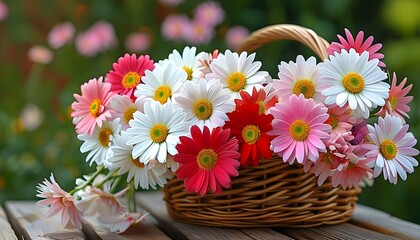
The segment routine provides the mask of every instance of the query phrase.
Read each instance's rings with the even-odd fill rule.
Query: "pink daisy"
[[[410,107],[407,105],[413,100],[413,96],[406,96],[412,88],[412,83],[406,87],[404,87],[407,81],[407,78],[404,78],[401,83],[397,86],[397,78],[396,73],[393,73],[393,77],[391,87],[389,92],[389,96],[384,106],[375,114],[383,117],[387,114],[400,117],[403,122],[405,122],[404,117],[410,118],[407,113],[410,111]]]
[[[332,178],[332,183],[333,187],[341,186],[344,190],[348,188],[354,188],[358,189],[360,186],[360,182],[364,179],[372,179],[373,173],[372,169],[369,167],[371,163],[371,159],[360,159],[354,162],[350,161],[346,161],[342,166],[340,170],[336,169],[333,173]]]
[[[74,35],[75,31],[75,29],[72,23],[68,22],[64,23],[63,23],[55,25],[51,30],[48,35],[48,41],[51,47],[55,49],[59,48],[63,46],[71,41]]]
[[[98,79],[94,78],[83,84],[81,88],[82,95],[73,94],[77,101],[72,103],[71,107],[73,111],[70,116],[77,120],[76,123],[76,132],[79,134],[87,134],[91,135],[94,131],[96,124],[100,129],[102,126],[102,122],[107,120],[111,118],[111,114],[108,108],[111,100],[114,95],[110,90],[111,88],[111,84],[103,82],[103,78],[101,77]]]
[[[283,161],[293,165],[295,158],[298,163],[302,163],[308,159],[315,162],[319,159],[319,152],[326,152],[326,147],[323,141],[328,139],[331,126],[324,123],[329,117],[327,111],[328,109],[321,104],[315,103],[313,99],[307,99],[301,94],[297,96],[293,94],[282,103],[277,103],[270,111],[274,118],[272,124],[274,129],[267,133],[276,136],[271,143],[271,147],[273,151],[283,158]]]
[[[150,34],[144,32],[140,32],[138,33],[133,33],[127,36],[125,43],[126,48],[131,52],[141,52],[146,50],[150,47],[151,43],[151,38]]]
[[[100,50],[100,45],[101,47],[100,41],[96,35],[93,32],[89,31],[85,31],[87,32],[82,32],[77,35],[75,41],[76,48],[79,53],[84,56],[88,57],[92,57],[96,55]]]
[[[382,44],[379,43],[372,45],[374,39],[373,36],[369,36],[363,43],[364,31],[359,31],[355,39],[353,37],[351,33],[348,29],[345,29],[345,33],[347,38],[347,40],[343,37],[339,35],[336,36],[339,38],[340,43],[336,42],[332,42],[330,46],[327,49],[328,54],[333,56],[335,52],[340,53],[342,49],[349,51],[352,47],[360,56],[366,50],[369,54],[369,60],[374,59],[379,59],[378,67],[386,67],[385,63],[379,60],[384,58],[384,54],[377,52],[382,48]]]
[[[331,175],[331,171],[337,167],[340,162],[339,157],[331,152],[331,151],[327,146],[327,151],[319,154],[319,159],[315,162],[310,161],[306,161],[304,165],[304,171],[307,172],[312,173],[318,177],[317,183],[319,187],[320,186],[324,183],[327,178]]]
[[[195,125],[191,127],[191,137],[181,136],[180,142],[176,147],[178,153],[174,157],[174,161],[181,164],[177,172],[178,178],[185,179],[185,187],[188,191],[198,193],[203,196],[210,190],[215,193],[220,194],[222,191],[222,187],[227,188],[231,188],[231,176],[236,177],[239,173],[237,169],[241,163],[237,160],[241,157],[238,151],[238,143],[237,139],[229,138],[230,134],[230,129],[223,130],[219,127],[214,129],[210,132],[209,128],[205,126],[202,132],[198,126]]]
[[[184,39],[184,29],[188,28],[189,24],[189,20],[187,16],[183,15],[170,15],[166,17],[162,23],[161,28],[162,35],[166,40],[170,40],[179,41]]]
[[[227,32],[225,37],[225,41],[229,49],[235,49],[238,47],[242,40],[244,40],[249,34],[249,30],[246,28],[242,26],[234,26],[230,28],[229,28]]]
[[[76,205],[73,196],[72,196],[61,188],[55,180],[52,173],[50,177],[50,183],[46,178],[43,183],[38,185],[37,190],[38,194],[36,196],[44,199],[37,202],[37,205],[43,205],[50,206],[46,214],[46,217],[51,217],[60,214],[61,216],[61,222],[63,226],[68,227],[75,227],[81,230],[83,220],[81,211]]]
[[[351,132],[353,125],[356,121],[356,119],[352,117],[352,111],[347,105],[343,107],[340,107],[336,105],[330,105],[332,106],[328,106],[328,111],[329,117],[327,121],[325,122],[330,125],[332,129],[330,133],[330,139],[333,141],[339,137],[343,137],[345,140],[350,141],[354,138]]]
[[[196,8],[194,12],[194,18],[195,20],[207,25],[213,27],[222,22],[223,22],[225,14],[224,10],[222,8],[218,2],[210,1],[205,1],[207,2],[200,3]]]
[[[4,2],[0,2],[0,21],[4,20],[7,17],[8,13],[8,7]]]
[[[208,44],[212,39],[215,33],[213,27],[207,25],[201,22],[197,21],[190,21],[184,29],[184,40],[185,40],[190,44],[196,45],[201,44]]]
[[[137,85],[141,83],[141,79],[144,75],[146,70],[152,71],[154,68],[154,61],[150,59],[149,55],[142,55],[137,58],[135,54],[130,55],[126,53],[124,56],[119,58],[117,63],[113,63],[113,70],[110,70],[106,78],[106,82],[111,83],[111,91],[121,95],[126,95],[134,100],[134,90],[136,89]]]

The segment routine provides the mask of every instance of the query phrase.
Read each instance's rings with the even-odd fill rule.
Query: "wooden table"
[[[246,229],[237,229],[206,227],[180,223],[168,216],[161,192],[144,192],[137,196],[139,206],[151,213],[144,221],[132,227],[123,234],[119,235],[107,232],[103,230],[94,228],[90,225],[85,225],[82,231],[64,229],[56,218],[45,219],[44,214],[47,209],[36,206],[33,201],[12,201],[6,202],[5,207],[8,219],[0,207],[0,239],[34,239],[38,240],[47,239],[114,239],[118,240],[143,239],[201,239],[205,240],[212,239],[336,239],[420,239],[420,226],[391,216],[386,213],[364,206],[358,205],[351,221],[340,225],[311,228],[268,228]]]

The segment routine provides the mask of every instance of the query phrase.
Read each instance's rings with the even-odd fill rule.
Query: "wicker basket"
[[[288,227],[310,227],[343,223],[351,218],[360,190],[353,189],[349,190],[344,190],[340,188],[333,188],[329,179],[321,186],[317,186],[317,179],[315,175],[303,172],[302,166],[285,164],[277,155],[273,155],[273,160],[261,159],[258,167],[240,167],[239,176],[232,179],[232,188],[224,191],[220,194],[209,194],[202,196],[184,190],[184,181],[177,178],[170,180],[163,189],[167,208],[170,215],[175,219],[183,222],[208,226],[227,227],[267,227],[271,226]],[[294,40],[302,43],[310,48],[323,60],[327,57],[326,48],[330,44],[309,29],[293,25],[275,25],[258,30],[245,39],[239,48],[238,53],[245,50],[250,52],[267,43],[274,40]]]

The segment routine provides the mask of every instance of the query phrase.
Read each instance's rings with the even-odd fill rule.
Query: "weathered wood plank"
[[[387,213],[365,206],[361,205],[357,205],[355,212],[352,218],[351,223],[362,227],[393,236],[404,239],[420,239],[420,225],[415,224],[392,216]]]
[[[173,220],[168,214],[165,203],[163,200],[163,193],[158,191],[154,192],[142,192],[137,195],[137,201],[140,206],[150,212],[158,221],[158,227],[169,236],[174,239],[252,239],[292,239],[284,235],[269,228],[247,229],[236,229],[209,227],[186,224]]]
[[[84,235],[81,231],[74,229],[65,229],[60,223],[58,215],[50,218],[45,217],[46,208],[42,208],[36,205],[35,202],[19,201],[10,201],[5,203],[7,213],[19,239],[31,239],[35,240],[58,239],[70,239],[81,240],[86,239]]]
[[[12,228],[7,219],[7,217],[3,209],[3,208],[0,207],[0,240],[17,240],[17,238]]]

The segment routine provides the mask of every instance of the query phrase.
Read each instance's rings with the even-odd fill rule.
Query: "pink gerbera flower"
[[[377,52],[382,48],[382,44],[379,43],[372,45],[374,39],[373,36],[369,36],[363,43],[364,33],[363,31],[359,31],[355,40],[351,33],[348,29],[345,29],[345,35],[346,33],[347,40],[343,37],[339,35],[336,36],[339,38],[340,43],[336,42],[332,42],[330,46],[327,49],[328,54],[333,56],[335,52],[340,53],[342,49],[349,51],[352,47],[360,56],[366,50],[369,54],[369,60],[374,59],[379,59],[378,67],[386,67],[385,63],[379,60],[384,58],[384,54]]]
[[[73,94],[77,101],[72,103],[71,107],[73,111],[70,116],[77,120],[76,123],[76,132],[79,134],[87,134],[91,135],[96,127],[94,126],[102,127],[102,122],[107,120],[112,117],[108,108],[110,101],[114,95],[110,90],[111,88],[111,84],[103,82],[103,78],[101,77],[98,79],[92,79],[82,85],[81,88],[82,95]]]
[[[213,27],[220,23],[224,20],[225,13],[223,9],[220,5],[220,3],[212,1],[205,1],[207,2],[200,3],[196,8],[194,12],[194,18],[195,20],[207,25]]]
[[[331,126],[324,122],[330,117],[327,112],[327,108],[320,104],[315,103],[313,99],[306,99],[302,93],[298,96],[293,94],[282,103],[277,103],[270,111],[274,118],[272,124],[274,129],[267,134],[276,136],[271,143],[272,150],[284,159],[282,160],[291,164],[296,160],[301,164],[308,159],[315,162],[319,159],[319,152],[326,152],[326,146],[322,140],[328,139]]]
[[[188,191],[198,193],[203,196],[210,190],[215,193],[220,194],[222,191],[222,187],[227,188],[231,188],[231,176],[235,177],[239,174],[237,169],[241,163],[238,160],[240,156],[238,152],[238,141],[233,138],[229,138],[230,134],[230,129],[223,130],[219,127],[215,128],[211,131],[205,125],[202,132],[198,126],[195,125],[191,127],[191,133],[192,137],[180,136],[180,142],[176,147],[178,153],[173,157],[175,161],[181,164],[177,172],[178,178],[185,179],[185,187]]]
[[[81,211],[76,205],[73,197],[67,192],[62,189],[55,180],[52,173],[50,177],[50,183],[46,178],[43,183],[38,185],[37,189],[38,194],[36,196],[44,199],[37,202],[37,205],[46,205],[50,207],[46,214],[46,217],[51,217],[57,214],[61,214],[61,222],[63,226],[68,227],[75,227],[81,230],[83,220]]]
[[[348,188],[354,188],[358,189],[360,186],[360,182],[364,179],[372,179],[373,175],[373,170],[369,167],[372,161],[369,159],[360,159],[353,162],[348,160],[343,164],[341,168],[337,168],[333,173],[332,178],[332,183],[333,187],[341,186],[344,190]]]
[[[130,55],[126,53],[124,56],[119,58],[117,63],[113,63],[113,69],[107,75],[106,81],[112,84],[111,91],[121,95],[126,95],[130,97],[130,98],[134,98],[133,93],[137,86],[137,85],[141,83],[141,79],[144,75],[146,70],[152,71],[154,68],[154,61],[150,59],[149,55],[142,55],[137,58],[135,54]]]
[[[330,125],[332,129],[330,133],[330,138],[333,142],[336,138],[342,137],[347,141],[351,141],[354,137],[351,132],[351,130],[356,121],[356,119],[352,117],[352,111],[348,106],[340,107],[336,105],[330,105],[332,106],[328,106],[328,111],[329,117],[327,121],[325,122]]]
[[[375,114],[382,117],[387,114],[400,117],[403,122],[405,122],[404,117],[410,118],[407,113],[410,111],[410,107],[407,105],[413,100],[413,96],[406,96],[412,88],[412,83],[406,87],[404,87],[407,81],[407,78],[404,78],[401,83],[397,86],[397,78],[396,73],[393,73],[393,77],[391,87],[389,92],[389,96],[384,106]]]

